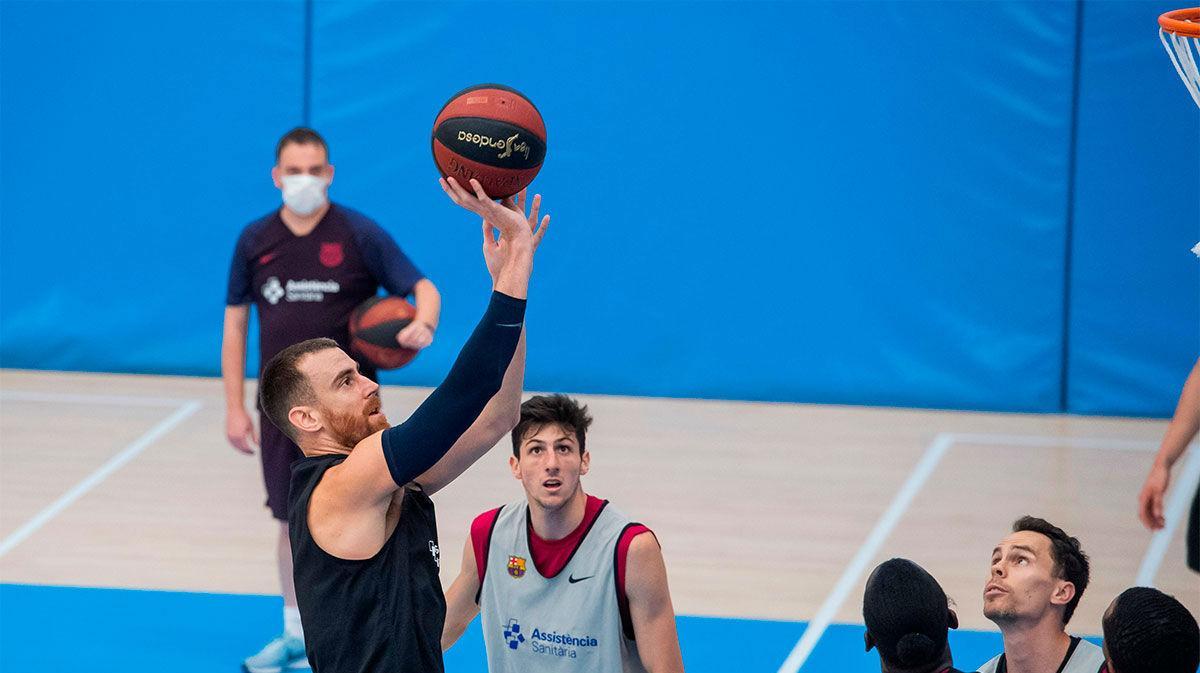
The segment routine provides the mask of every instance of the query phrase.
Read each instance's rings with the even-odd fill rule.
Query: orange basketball
[[[362,303],[353,313],[350,320],[351,349],[379,369],[394,369],[404,366],[415,357],[418,351],[400,347],[396,340],[397,334],[412,322],[416,312],[415,307],[402,298],[393,296],[382,297],[376,296]]]
[[[514,89],[496,84],[481,84],[466,89],[454,95],[440,111],[435,119],[431,142],[435,163],[443,177],[452,177],[465,189],[471,192],[470,179],[477,179],[491,198],[502,198],[514,195],[530,184],[542,166],[546,151],[546,129],[540,113],[530,100]]]

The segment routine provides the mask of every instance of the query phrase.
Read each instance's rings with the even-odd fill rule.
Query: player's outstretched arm
[[[369,436],[358,443],[343,462],[328,469],[314,490],[309,508],[309,521],[324,522],[312,528],[314,538],[326,552],[343,559],[364,559],[373,556],[386,542],[386,515],[395,493],[437,462],[476,420],[488,402],[499,390],[522,333],[525,302],[494,291],[487,311],[464,346],[446,378],[404,423]]]
[[[1163,505],[1164,496],[1169,484],[1171,469],[1200,430],[1200,359],[1198,359],[1185,383],[1173,417],[1169,425],[1151,470],[1139,495],[1138,512],[1142,523],[1151,530],[1162,529],[1165,524]]]
[[[441,641],[442,650],[446,651],[457,641],[472,620],[479,612],[479,607],[474,600],[480,585],[471,536],[468,535],[464,548],[460,572],[446,592],[446,613]]]
[[[626,593],[640,659],[650,673],[680,673],[684,670],[675,621],[675,616],[669,590],[665,565],[659,545],[653,534],[647,532],[636,536],[631,542],[627,558]]]
[[[499,392],[489,401],[480,415],[436,464],[413,480],[429,495],[438,492],[464,472],[490,450],[510,432],[520,420],[520,407],[526,359],[526,334],[523,329],[516,351],[510,363]]]
[[[500,390],[488,403],[479,417],[446,454],[429,470],[415,479],[428,494],[433,494],[455,479],[504,438],[519,421],[526,356],[526,333],[523,332],[515,353],[506,373]],[[532,235],[532,243],[535,253],[548,228],[548,218],[539,222],[540,195],[534,195],[526,217],[526,192],[522,190],[515,201],[506,198],[504,204],[508,209],[524,218]],[[491,223],[485,220],[483,224],[483,239],[484,255],[490,270],[494,268],[496,275],[501,264],[499,247],[501,242],[496,240]]]
[[[364,439],[343,463],[330,469],[314,493],[314,502],[335,516],[367,510],[384,513],[393,493],[435,465],[479,418],[487,405],[501,389],[523,334],[525,299],[534,251],[544,232],[546,219],[535,236],[529,221],[510,199],[505,205],[489,200],[477,182],[472,181],[477,194],[469,196],[452,181],[443,185],[456,203],[484,216],[484,257],[493,280],[493,293],[487,309],[444,380],[405,422]],[[497,414],[499,426],[507,424],[511,417],[507,411]],[[518,408],[519,390],[512,406]]]

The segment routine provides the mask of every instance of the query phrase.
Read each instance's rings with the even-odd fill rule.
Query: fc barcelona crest
[[[322,264],[330,269],[339,266],[344,260],[344,253],[342,244],[339,242],[322,242],[319,251],[319,259]]]
[[[508,561],[507,568],[509,575],[518,579],[523,577],[526,571],[526,559],[518,556],[510,556]]]

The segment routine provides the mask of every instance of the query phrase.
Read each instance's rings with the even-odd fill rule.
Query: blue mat
[[[281,599],[276,596],[219,594],[0,584],[0,671],[87,671],[91,673],[130,673],[168,669],[175,673],[232,673],[240,671],[240,662],[281,630]],[[799,622],[679,616],[678,625],[685,666],[690,673],[722,673],[735,670],[775,673],[807,626]],[[864,651],[861,625],[836,624],[829,627],[802,669],[803,673],[875,673],[880,669],[876,653]],[[1001,649],[999,633],[953,631],[951,642],[958,667],[971,671]],[[485,673],[484,646],[478,618],[445,657],[446,673]]]

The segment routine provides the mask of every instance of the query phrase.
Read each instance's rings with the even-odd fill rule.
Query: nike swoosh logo
[[[497,323],[497,326],[504,327],[519,327],[523,326],[523,323],[519,323],[507,324]]]
[[[572,584],[589,579],[596,575],[582,577],[580,578],[575,578],[571,575],[569,575],[568,581]]]

